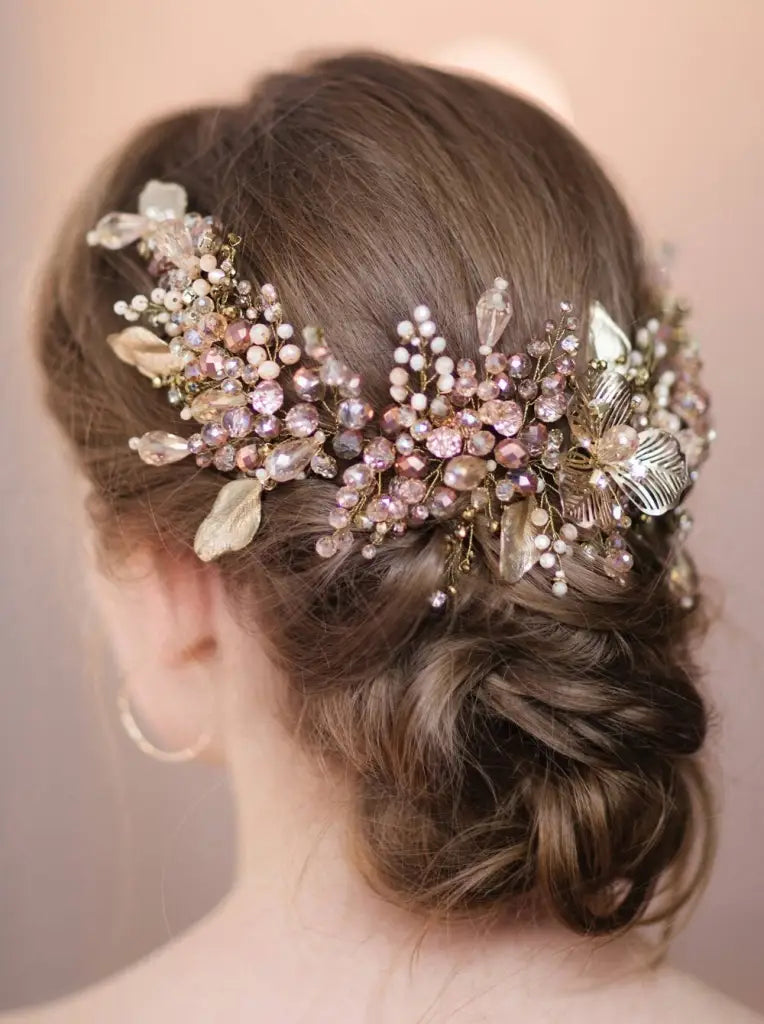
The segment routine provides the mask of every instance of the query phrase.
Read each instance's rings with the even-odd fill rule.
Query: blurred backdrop
[[[143,761],[118,732],[114,707],[115,675],[100,647],[82,584],[79,516],[69,468],[40,410],[28,341],[29,321],[46,296],[34,289],[34,272],[65,206],[98,161],[145,118],[189,104],[236,98],[254,77],[304,52],[360,46],[475,68],[536,95],[576,127],[626,193],[652,240],[671,239],[677,247],[676,281],[692,299],[714,393],[721,440],[695,498],[698,523],[694,541],[715,602],[714,629],[706,649],[707,685],[719,714],[712,741],[714,770],[722,794],[721,847],[711,887],[675,948],[675,962],[762,1010],[764,783],[761,608],[764,596],[760,512],[764,498],[759,449],[764,373],[760,279],[764,254],[764,138],[762,134],[764,4],[759,0],[540,0],[518,3],[507,0],[398,0],[349,2],[232,0],[219,5],[199,0],[27,0],[21,5],[4,0],[1,11],[3,225],[0,284],[4,314],[0,414],[2,434],[0,776],[0,1008],[46,999],[88,983],[144,954],[203,914],[226,890],[232,865],[232,826],[224,779],[198,767],[166,767]]]

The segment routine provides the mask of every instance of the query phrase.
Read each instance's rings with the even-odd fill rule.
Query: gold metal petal
[[[506,507],[502,515],[500,541],[500,576],[511,583],[516,583],[535,565],[540,553],[533,542],[538,531],[534,528],[530,518],[533,511],[537,506],[536,500],[532,495],[523,500],[513,502]]]
[[[632,460],[626,463],[607,465],[606,471],[635,507],[650,517],[662,515],[676,507],[689,483],[686,461],[675,435],[655,428],[651,428],[639,433],[639,445]]]
[[[259,480],[252,478],[243,478],[228,482],[220,491],[212,509],[197,530],[194,546],[197,555],[203,562],[209,562],[228,552],[240,550],[249,544],[258,530],[261,520],[261,500],[262,486]]]
[[[573,434],[580,441],[589,440],[593,443],[610,427],[627,423],[632,415],[632,388],[628,381],[621,374],[611,371],[605,371],[599,373],[582,386],[578,396],[570,405],[569,420]]]
[[[560,477],[560,490],[563,514],[566,518],[585,529],[598,528],[608,530],[614,525],[611,509],[617,498],[613,488],[609,487],[602,491],[591,484],[591,476],[596,467],[590,456],[580,450],[574,449],[566,454]]]
[[[168,343],[146,328],[132,325],[119,333],[108,336],[107,341],[114,352],[123,362],[136,368],[144,375],[152,379],[157,377],[164,378],[172,376],[182,369],[181,357],[172,355]]]

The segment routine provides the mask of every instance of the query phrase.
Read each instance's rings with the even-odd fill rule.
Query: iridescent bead
[[[281,422],[276,416],[269,414],[264,414],[255,418],[253,426],[256,434],[260,437],[266,440],[272,440],[279,436],[281,429]]]
[[[535,400],[538,394],[538,386],[536,382],[529,378],[527,378],[520,381],[517,386],[517,392],[522,399],[529,402]]]
[[[496,374],[505,370],[507,365],[507,357],[502,353],[494,353],[489,354],[485,359],[484,364],[486,372],[490,374]]]
[[[483,422],[494,427],[497,432],[505,436],[514,436],[523,424],[523,413],[519,405],[513,400],[496,400],[483,404],[478,411]]]
[[[316,370],[303,367],[299,367],[294,373],[292,377],[293,384],[298,397],[305,401],[318,401],[322,396],[324,391],[324,387]]]
[[[533,339],[527,344],[526,349],[527,353],[535,359],[539,359],[545,357],[549,352],[551,347],[549,341],[545,339]]]
[[[461,455],[450,460],[445,466],[443,478],[445,485],[459,491],[470,491],[484,480],[487,472],[487,467],[485,461],[472,455]]]
[[[236,465],[242,472],[251,473],[261,465],[261,457],[259,449],[256,445],[246,445],[238,450],[236,454]]]
[[[231,437],[239,438],[244,437],[251,432],[254,418],[252,412],[246,407],[239,407],[241,408],[231,409],[224,413],[222,422]]]
[[[358,398],[349,398],[339,403],[337,410],[337,416],[340,423],[343,427],[356,430],[361,429],[373,418],[374,412],[370,404]]]
[[[516,378],[522,378],[527,376],[531,370],[531,359],[524,353],[514,353],[508,358],[507,368],[510,375]]]
[[[426,506],[418,504],[411,507],[409,511],[409,522],[415,525],[419,525],[427,520],[430,514]]]
[[[319,413],[314,405],[306,403],[298,403],[288,410],[285,419],[287,429],[296,437],[306,437],[312,435],[317,429],[319,425]]]
[[[366,464],[376,471],[380,472],[389,469],[393,464],[395,460],[395,450],[389,440],[379,437],[369,441],[364,452],[363,457]]]
[[[460,432],[455,429],[448,427],[440,427],[431,432],[426,440],[426,448],[439,458],[449,458],[461,453],[463,441]]]
[[[472,360],[466,359],[462,359],[457,364],[457,373],[459,377],[473,377],[476,373],[476,365]]]
[[[374,478],[374,474],[370,467],[364,463],[359,463],[347,468],[343,474],[343,482],[347,485],[354,488],[363,489],[370,485]]]
[[[318,538],[315,543],[315,549],[318,555],[323,558],[327,558],[331,557],[337,553],[337,545],[333,536],[327,535]]]
[[[187,439],[180,436],[162,431],[150,431],[137,438],[133,438],[129,443],[131,449],[137,452],[142,461],[152,466],[161,466],[179,461],[187,456],[190,450]]]
[[[410,433],[416,440],[420,441],[426,438],[432,430],[432,426],[428,420],[424,419],[425,420],[419,420],[410,427]]]
[[[207,343],[207,339],[203,333],[196,327],[192,327],[184,332],[182,336],[183,344],[189,349],[193,351],[201,351]]]
[[[541,387],[541,391],[545,394],[553,394],[562,391],[566,385],[566,379],[561,373],[556,373],[543,377],[540,383]]]
[[[351,518],[349,512],[345,509],[338,507],[331,510],[328,517],[329,524],[335,529],[343,529],[350,525]]]
[[[464,435],[467,436],[480,430],[482,422],[479,416],[472,409],[464,409],[457,413],[455,417],[456,424]]]
[[[557,358],[554,365],[557,371],[565,376],[569,376],[574,374],[576,370],[576,360],[570,355],[566,354]]]
[[[497,398],[499,394],[499,386],[492,380],[484,380],[479,383],[477,391],[477,397],[484,402]]]
[[[401,454],[407,455],[414,451],[416,444],[412,436],[408,433],[402,433],[396,438],[395,445],[397,451]]]
[[[213,346],[206,351],[199,359],[199,364],[203,373],[209,378],[215,380],[221,380],[226,376],[225,371],[226,353],[221,347]]]
[[[474,396],[477,391],[478,383],[474,377],[459,377],[456,381],[453,388],[453,396],[462,400],[466,400]]]
[[[467,441],[467,450],[470,454],[478,456],[484,456],[489,454],[493,449],[495,442],[495,436],[489,431],[481,430],[471,435]]]
[[[322,381],[329,387],[338,387],[347,382],[352,373],[345,363],[335,357],[329,356],[321,366],[319,371],[319,375]]]
[[[408,504],[413,505],[417,504],[423,501],[426,495],[427,489],[426,485],[421,479],[415,478],[410,478],[404,479],[396,478],[396,495]]]
[[[254,388],[250,395],[250,401],[255,411],[266,414],[271,414],[276,412],[282,407],[284,399],[284,394],[281,385],[275,381],[263,381]]]
[[[250,325],[248,321],[241,319],[228,324],[224,333],[224,343],[230,352],[237,354],[244,353],[250,346]]]
[[[264,465],[269,477],[277,482],[286,482],[294,479],[302,474],[308,466],[317,449],[317,442],[312,438],[285,441],[276,446],[266,458]]]
[[[401,476],[405,478],[421,478],[426,476],[429,464],[426,456],[421,452],[416,451],[408,455],[402,455],[397,458],[395,464],[396,472]]]
[[[347,461],[358,457],[361,453],[363,446],[363,435],[360,431],[344,430],[335,435],[332,442],[333,449],[336,455],[341,459]]]
[[[567,401],[564,395],[555,392],[554,394],[544,395],[538,398],[534,404],[534,410],[538,419],[545,423],[554,422],[561,418],[565,414],[567,406]]]
[[[496,446],[494,450],[494,457],[499,464],[510,470],[516,470],[526,466],[529,460],[529,454],[526,448],[516,440],[507,438],[500,441]]]
[[[611,427],[603,434],[597,445],[597,457],[606,463],[616,463],[628,460],[635,454],[639,445],[639,438],[637,432],[633,427],[625,424]]]
[[[339,489],[335,499],[338,506],[345,509],[352,509],[357,505],[360,499],[360,492],[353,487],[346,486]]]
[[[209,335],[217,338],[223,336],[227,326],[228,322],[221,314],[215,313],[209,313],[204,316],[201,323],[202,330]]]
[[[457,499],[457,492],[450,488],[444,486],[440,486],[435,488],[430,497],[429,502],[429,509],[432,515],[437,518],[442,518],[450,514]]]
[[[233,445],[225,444],[216,451],[213,458],[214,467],[222,472],[230,472],[236,467],[236,450]]]
[[[512,396],[515,392],[515,384],[511,377],[506,373],[502,372],[494,376],[494,381],[499,390],[499,395],[502,399],[506,399]]]
[[[538,489],[538,479],[536,475],[526,470],[523,470],[510,473],[509,478],[517,492],[524,495],[529,495],[536,494]]]
[[[216,447],[224,443],[228,438],[228,434],[225,428],[221,424],[212,422],[204,425],[201,432],[201,435],[205,443],[210,447]]]
[[[224,369],[227,376],[231,378],[239,378],[241,375],[244,368],[244,362],[238,357],[234,356],[226,359],[224,365]]]

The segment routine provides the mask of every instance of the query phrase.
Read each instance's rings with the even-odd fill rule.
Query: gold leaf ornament
[[[220,491],[210,512],[198,528],[194,544],[195,552],[202,561],[210,562],[226,553],[243,549],[251,542],[260,527],[262,483],[254,478],[242,478],[228,482]]]
[[[536,530],[531,520],[531,515],[537,507],[537,501],[532,495],[523,500],[513,502],[506,507],[502,515],[500,537],[500,576],[508,582],[516,584],[536,563],[540,553],[535,544]]]
[[[143,375],[152,379],[170,377],[180,372],[182,368],[182,359],[171,352],[168,343],[146,328],[139,326],[131,326],[118,333],[107,336],[107,342],[119,359],[128,365],[135,367]]]
[[[605,363],[609,371],[625,373],[628,366],[628,361],[631,350],[631,343],[626,335],[598,301],[590,306],[590,317],[589,338],[590,350],[594,358]]]

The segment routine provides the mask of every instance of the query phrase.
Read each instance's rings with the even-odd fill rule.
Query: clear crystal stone
[[[505,330],[512,316],[512,307],[505,290],[494,286],[490,288],[480,296],[476,308],[476,314],[479,339],[482,344],[493,348]]]
[[[168,219],[182,219],[186,213],[187,203],[187,192],[180,184],[151,180],[144,187],[140,194],[138,204],[139,213],[144,217],[156,221]]]
[[[246,396],[241,392],[229,393],[216,388],[203,391],[192,400],[189,407],[193,418],[199,423],[211,423],[220,418],[222,414],[231,409],[237,408],[246,404]]]
[[[142,461],[152,466],[160,466],[180,461],[189,454],[188,440],[180,436],[162,431],[150,431],[141,436],[135,448]]]
[[[282,442],[265,458],[265,468],[269,477],[277,482],[286,482],[294,479],[306,470],[317,450],[317,441],[313,438],[308,439],[298,439]]]
[[[98,245],[111,250],[119,250],[138,240],[144,233],[148,226],[147,218],[138,214],[126,213],[110,213],[100,219],[93,230],[88,234],[88,241],[93,245]]]

